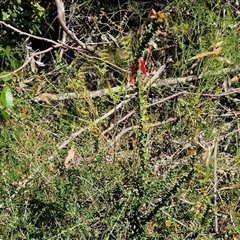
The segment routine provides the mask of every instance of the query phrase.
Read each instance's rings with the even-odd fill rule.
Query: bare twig
[[[173,220],[180,225],[188,229],[191,229],[186,225],[184,224],[180,221],[173,217],[168,213],[165,211],[161,209],[162,213],[164,214]]]
[[[127,96],[128,98],[120,103],[114,108],[105,114],[101,117],[92,122],[91,125],[96,125],[101,121],[105,119],[111,115],[117,110],[119,109],[137,95],[135,93]],[[88,129],[89,129],[89,126],[86,127],[81,129],[71,135],[70,137],[57,147],[57,151],[52,154],[48,159],[48,160],[52,160],[57,154],[57,152],[67,146],[68,144],[82,133]],[[115,142],[122,136],[129,131],[139,128],[139,126],[132,126],[121,131],[116,137],[114,141],[112,141],[111,146],[113,146],[114,142]],[[171,118],[167,120],[167,121],[155,123],[149,126],[150,127],[155,127],[176,120],[176,118]],[[177,95],[173,95],[173,97],[168,97],[161,100],[161,103],[170,99],[176,96],[181,95],[179,94]],[[127,117],[125,115],[124,119],[126,119],[126,118],[131,116],[135,111],[136,110],[132,110],[127,116]],[[148,105],[148,107],[154,105],[158,103],[153,103],[155,104]],[[112,129],[107,129],[107,131],[110,131]],[[119,120],[119,122],[120,122],[124,120]]]
[[[32,53],[30,57],[24,62],[22,66],[15,70],[10,73],[6,74],[7,75],[0,76],[0,80],[2,78],[4,78],[23,69],[35,56],[48,52],[55,48],[63,47],[67,47],[62,44],[50,39],[45,38],[36,36],[22,31],[14,27],[9,24],[4,23],[6,22],[0,21],[0,25],[1,24],[17,32],[21,35],[27,36],[33,38],[48,42],[52,43],[53,45],[53,46],[49,48],[39,52]]]
[[[240,184],[236,184],[236,185],[229,186],[220,188],[219,191],[229,190],[234,189],[240,189]]]
[[[65,25],[66,23],[66,19],[64,5],[63,1],[61,1],[62,7],[59,11],[63,12],[62,13],[62,20],[64,23]],[[62,38],[61,42],[64,44],[66,43],[66,39],[67,35],[65,31],[62,31]],[[63,47],[62,49],[61,47],[60,53],[61,54],[59,54],[61,58],[62,58],[64,51]]]
[[[62,101],[70,99],[76,99],[78,96],[78,94],[73,92],[69,93],[61,94],[53,94],[48,96],[48,99],[52,101]],[[39,102],[44,100],[41,97],[41,93],[40,95],[35,97],[33,100],[35,102]]]
[[[126,133],[130,131],[132,131],[139,128],[139,126],[132,126],[122,130],[115,138],[116,139],[112,140],[110,145],[113,146],[115,142],[119,139]],[[185,91],[183,92],[181,92],[162,99],[161,100],[148,105],[147,107],[153,106],[166,101],[182,94],[186,93]],[[129,117],[133,115],[135,112],[135,110],[133,110],[130,112],[125,116],[122,119],[118,120],[117,124],[125,120]],[[155,127],[169,122],[156,122],[158,123],[151,124],[150,127]],[[104,134],[110,131],[114,126],[115,125],[112,125],[101,134]],[[170,119],[166,121],[169,121],[170,123],[170,120],[174,121],[177,119],[175,118],[170,118]]]
[[[238,71],[240,70],[240,65],[238,65],[233,68],[225,68],[221,70],[217,71],[207,71],[200,74],[199,76],[195,75],[183,77],[170,78],[164,79],[157,79],[159,80],[155,83],[158,85],[171,85],[179,83],[183,83],[190,82],[196,80],[202,79],[204,75],[205,77],[206,75],[213,76],[217,76],[222,74],[226,74]]]
[[[58,19],[60,24],[62,28],[67,34],[67,35],[71,37],[73,41],[74,41],[80,46],[84,49],[86,49],[91,52],[94,52],[95,50],[95,48],[88,46],[83,42],[78,39],[75,34],[68,29],[64,21],[64,13],[63,4],[61,0],[55,0],[56,5],[58,14]]]
[[[120,91],[120,89],[123,91],[127,91],[129,88],[129,90],[133,90],[135,88],[130,88],[126,86],[126,87],[117,86],[117,87],[110,88],[112,89],[107,88],[95,91],[91,91],[88,93],[91,98],[93,98],[105,96],[110,94],[111,93],[115,93]],[[61,101],[69,99],[73,99],[78,98],[79,95],[77,93],[71,92],[70,93],[58,94],[53,94],[47,99],[55,101]],[[41,96],[36,96],[33,100],[34,102],[38,102],[42,101],[42,100]]]
[[[110,146],[112,146],[125,134],[130,131],[136,130],[137,129],[141,127],[139,126],[131,126],[129,127],[128,127],[122,130],[119,134],[114,137],[114,140],[111,140]]]
[[[32,53],[30,57],[28,58],[27,59],[23,64],[22,66],[15,70],[5,75],[1,76],[0,75],[0,79],[11,75],[12,74],[17,72],[21,70],[26,66],[27,66],[28,63],[31,62],[31,61],[35,56],[40,55],[47,52],[51,51],[53,48],[54,47],[51,47],[49,48],[39,52]]]
[[[230,132],[230,133],[223,135],[219,136],[219,139],[222,140],[226,139],[232,135],[236,133],[239,133],[240,131],[240,129],[236,129],[236,130]]]
[[[135,110],[130,111],[127,115],[126,115],[115,123],[116,124],[111,124],[111,126],[107,129],[102,132],[103,136],[104,135],[108,132],[112,130],[115,126],[119,124],[131,116],[135,113]]]
[[[150,84],[152,84],[155,80],[159,78],[160,74],[165,70],[166,66],[167,65],[164,65],[160,66],[160,68],[158,70],[153,76],[150,81]]]
[[[0,21],[0,25],[1,24],[11,29],[16,32],[17,32],[21,35],[27,36],[32,38],[37,39],[44,41],[49,42],[53,44],[53,48],[61,47],[69,49],[79,51],[77,52],[81,52],[81,55],[86,56],[84,57],[95,59],[100,61],[104,61],[99,57],[95,56],[91,56],[87,54],[82,52],[82,49],[75,47],[70,46],[66,44],[65,45],[64,38],[62,42],[60,41],[57,42],[53,40],[46,38],[33,35],[26,32],[24,32],[2,21]],[[112,63],[107,61],[106,64],[114,69],[124,73],[127,71],[123,69]],[[85,48],[91,52],[92,52],[95,50],[91,47],[89,46],[85,47]],[[80,46],[85,46],[85,44],[84,43],[80,41]],[[61,7],[61,2],[60,2],[57,0],[60,5],[60,9]],[[1,76],[1,78],[8,76],[8,75],[4,76]],[[60,16],[61,14],[61,8],[60,10]],[[97,51],[96,54],[97,55],[98,55]]]
[[[32,57],[36,56],[40,54],[45,53],[52,50],[53,48],[57,48],[61,47],[70,49],[75,50],[79,51],[77,52],[83,51],[81,49],[69,46],[64,43],[64,39],[63,37],[63,42],[57,42],[53,40],[46,38],[33,35],[26,32],[24,32],[2,21],[0,21],[0,25],[1,23],[3,25],[22,35],[36,39],[52,43],[53,44],[52,48],[49,48],[40,52],[36,52],[31,58],[27,59],[27,60],[21,67],[16,70],[15,70],[12,72],[2,76],[0,76],[0,79],[11,75],[13,73],[17,72],[25,67],[32,59]],[[57,5],[59,8],[59,16],[62,16],[64,20],[64,12],[62,3],[60,1],[56,0],[56,3],[57,1],[59,5]],[[85,46],[84,48],[91,52],[95,51],[94,50],[92,47],[88,46],[86,47],[84,43],[80,41],[75,37],[78,41],[78,45],[83,46],[81,47]],[[119,69],[121,70],[123,69],[119,68],[113,64],[109,63],[107,63],[108,65]],[[66,26],[62,20],[60,23],[63,22],[63,26]],[[91,56],[85,54],[84,56],[89,57]],[[102,61],[101,58],[97,58],[96,56],[97,59]],[[67,28],[68,31],[67,26],[65,30],[64,28],[64,32]],[[75,36],[73,33],[72,34]],[[80,53],[83,54],[82,52]]]
[[[64,41],[63,39],[63,42],[57,42],[53,40],[37,36],[22,31],[2,21],[0,21],[0,25],[1,24],[17,32],[21,35],[22,35],[36,39],[49,42],[53,44],[53,48],[56,48],[61,47],[69,49],[79,51],[77,52],[81,52],[81,55],[88,58],[95,59],[100,61],[104,61],[99,57],[95,56],[91,56],[87,54],[82,52],[82,49],[81,49],[67,45]],[[114,69],[118,71],[119,72],[124,73],[127,71],[126,70],[110,62],[106,61],[106,63],[109,67]],[[0,76],[0,78],[3,78],[11,75],[11,74],[16,72],[20,70],[29,63],[28,61],[27,63],[23,65],[24,66],[14,71],[3,76]],[[50,49],[46,50],[36,53],[35,53],[36,55],[50,51],[52,48],[49,50]],[[103,95],[108,95],[109,93],[106,88],[103,92]],[[90,47],[88,45],[87,50],[91,51],[91,50],[95,51]],[[117,87],[115,91],[119,91],[120,87]],[[96,91],[96,96],[98,96],[98,94]],[[38,98],[36,101],[40,101]],[[98,55],[97,51],[95,54]],[[32,59],[28,60],[30,61]],[[71,95],[70,93],[69,97]],[[63,97],[64,99],[66,98],[64,97]]]
[[[11,24],[6,24],[5,22],[1,21],[0,20],[0,24],[1,24],[15,31],[16,33],[17,31],[20,35],[24,35],[32,38],[38,39],[40,40],[49,42],[53,44],[53,47],[58,47],[63,45],[61,44],[60,44],[57,42],[53,40],[37,36],[24,32],[10,25]],[[58,46],[55,46],[56,45]]]
[[[158,81],[156,81],[156,85],[172,85],[180,83],[184,83],[189,82],[200,79],[202,78],[199,76],[193,75],[191,76],[182,77],[170,78],[162,79],[158,79]]]
[[[186,94],[189,92],[185,91],[181,91],[183,92],[179,92],[175,94],[173,94],[169,96],[158,101],[152,103],[147,106],[150,107],[164,102],[168,100],[176,97],[180,95]]]
[[[104,63],[106,63],[110,68],[115,70],[121,73],[123,73],[127,72],[126,70],[108,61],[106,61],[102,59],[100,54],[96,51],[94,52],[96,56],[90,55],[86,54],[88,53],[83,52],[81,48],[77,47],[70,46],[59,41],[62,44],[67,48],[72,49],[70,50],[75,50],[81,53],[82,56],[90,59],[96,59],[94,60],[104,61]]]
[[[137,125],[136,126],[132,126],[124,129],[114,138],[115,139],[111,141],[110,146],[113,146],[115,143],[116,142],[125,134],[130,131],[136,130],[137,129],[141,127]],[[148,127],[150,128],[159,126],[165,124],[172,122],[177,120],[176,116],[175,118],[170,118],[165,121],[153,123],[154,124],[149,124]]]
[[[78,131],[70,135],[69,138],[62,143],[57,147],[57,151],[55,151],[49,158],[48,156],[48,160],[51,160],[57,155],[58,151],[64,148],[72,141],[76,138],[82,133],[93,126],[97,125],[99,122],[107,118],[112,115],[115,111],[119,109],[133,98],[137,95],[135,94],[133,94],[128,96],[128,99],[125,100],[120,103],[108,112],[106,113],[101,117],[90,123],[87,127],[79,129]]]

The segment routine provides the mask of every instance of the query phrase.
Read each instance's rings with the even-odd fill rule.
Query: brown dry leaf
[[[189,59],[189,61],[191,60],[195,60],[200,59],[209,55],[219,55],[222,50],[222,47],[220,47],[213,50],[214,51],[206,52],[202,53],[195,56]]]
[[[219,55],[221,52],[223,48],[224,47],[219,47],[215,49],[212,51],[212,54]]]
[[[69,151],[67,156],[64,162],[64,165],[67,170],[71,165],[71,163],[74,158],[75,154],[74,147],[72,146]]]
[[[219,47],[223,45],[223,41],[219,41],[221,42],[217,42],[214,46],[215,48]]]
[[[44,85],[45,85],[46,81],[42,81],[38,86],[36,93],[37,94],[39,94]]]
[[[195,156],[196,154],[196,150],[192,147],[191,146],[188,150],[188,154],[191,156]]]
[[[44,93],[40,95],[40,98],[48,104],[50,105],[51,104],[49,100],[50,97],[51,99],[52,95],[53,94],[48,93]]]
[[[205,162],[205,159],[206,161],[209,155],[209,150],[207,149],[206,148],[204,152],[202,152],[201,156],[203,161],[204,160]]]
[[[237,74],[237,75],[230,79],[231,84],[232,83],[238,81],[240,78],[240,74]]]

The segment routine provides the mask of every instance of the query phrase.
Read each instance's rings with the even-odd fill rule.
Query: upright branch
[[[146,193],[144,189],[148,179],[149,175],[148,166],[149,158],[147,150],[147,134],[149,125],[147,124],[148,120],[147,110],[148,102],[148,96],[147,92],[148,90],[145,83],[144,78],[149,77],[145,67],[144,58],[147,52],[150,43],[162,27],[167,24],[167,20],[166,15],[162,12],[157,12],[153,9],[151,18],[152,20],[145,32],[138,48],[136,52],[135,59],[132,68],[132,74],[129,83],[131,86],[134,82],[135,74],[137,79],[138,101],[138,105],[136,111],[138,115],[139,124],[138,133],[139,164],[139,167],[137,173],[138,184],[139,194],[139,204]]]
[[[132,69],[132,74],[130,78],[130,84],[133,84],[135,72],[137,74],[137,78],[138,100],[138,107],[137,111],[139,119],[139,127],[140,125],[139,131],[138,138],[139,148],[140,168],[145,174],[147,169],[145,169],[148,164],[147,141],[147,107],[148,103],[147,98],[148,98],[147,93],[147,89],[144,85],[143,79],[149,76],[147,72],[144,61],[144,57],[146,54],[150,43],[159,31],[161,31],[164,26],[167,25],[167,19],[166,15],[162,12],[157,12],[154,10],[152,10],[152,14],[150,17],[152,20],[145,32],[138,48],[136,52],[135,60]]]

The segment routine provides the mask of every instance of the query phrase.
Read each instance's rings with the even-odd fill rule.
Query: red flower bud
[[[141,58],[139,59],[140,67],[140,68],[144,76],[144,77],[148,77],[149,75],[146,70],[146,68],[145,63],[143,58]]]
[[[128,84],[132,86],[133,84],[134,86],[134,80],[136,72],[136,65],[134,64],[131,68],[131,75],[128,81]]]

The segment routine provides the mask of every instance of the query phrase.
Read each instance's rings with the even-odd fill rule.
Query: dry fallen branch
[[[146,90],[149,86],[156,86],[155,81],[160,77],[161,73],[165,70],[166,66],[167,65],[162,65],[158,70],[153,76],[150,80],[151,81],[148,81],[145,87]]]
[[[159,72],[157,77],[156,73],[152,78],[147,86],[152,85],[150,86],[155,87],[165,85],[174,85],[174,84],[190,82],[196,80],[198,80],[202,78],[204,74],[202,72],[202,74],[198,76],[194,75],[190,76],[175,78],[173,78],[159,79],[159,74],[163,71],[160,67],[160,73]],[[134,86],[130,88],[126,86],[124,89],[122,86],[112,87],[111,91],[108,89],[103,89],[89,92],[90,97],[94,98],[99,97],[105,96],[110,94],[110,92],[115,93],[120,91],[121,90],[125,91],[128,90],[134,90],[135,88]],[[75,93],[66,93],[64,94],[52,95],[50,99],[51,100],[59,101],[69,99],[73,99],[78,97],[79,96]],[[213,76],[222,74],[226,74],[238,71],[240,70],[240,65],[235,66],[237,67],[231,68],[225,68],[219,71],[213,72],[206,72],[205,74]],[[217,95],[209,94],[202,94],[202,96],[217,97],[215,98],[219,97],[229,95],[235,92],[239,92],[239,88],[232,90]],[[41,97],[37,96],[32,100],[36,102],[41,102]]]
[[[120,86],[114,87],[110,89],[107,88],[95,91],[91,91],[89,92],[89,96],[92,98],[100,97],[108,95],[111,93],[116,93],[120,91],[126,92],[129,90],[133,90],[137,87],[135,86],[130,86],[132,87],[125,85],[127,86]],[[50,94],[48,100],[58,101],[62,101],[64,100],[78,98],[78,94],[76,93],[66,93],[64,94],[51,94],[51,97]],[[167,65],[162,65],[147,84],[146,87],[149,87],[151,84],[153,87],[154,82],[164,70],[166,66]],[[36,96],[33,100],[35,102],[39,102],[43,100],[41,96],[40,94],[40,96]]]
[[[120,86],[114,87],[110,89],[107,88],[95,91],[91,91],[89,92],[89,96],[92,98],[100,97],[108,95],[111,93],[116,93],[120,91],[125,92],[129,91],[129,90],[133,91],[136,87],[137,86],[129,86],[125,85],[127,86]],[[63,94],[51,94],[51,97],[50,94],[48,100],[58,101],[62,101],[64,100],[78,98],[78,94],[76,93],[65,93]],[[154,82],[164,70],[166,66],[164,65],[163,64],[150,80],[147,84],[146,87],[146,88],[150,86],[154,86]],[[36,96],[33,100],[34,102],[38,102],[42,101],[42,99],[41,94],[40,96]]]
[[[87,94],[89,94],[89,97],[93,98],[105,96],[110,94],[110,92],[113,93],[119,92],[120,89],[124,90],[122,91],[127,91],[127,86],[123,88],[120,86],[116,86],[118,87],[114,87],[110,90],[111,89],[103,89],[95,91],[91,91]],[[49,100],[56,101],[61,101],[71,99],[75,99],[79,97],[80,96],[76,93],[72,92],[71,93],[57,94],[52,94],[49,98]],[[42,101],[41,95],[37,96],[33,99],[34,102],[38,102]]]
[[[104,96],[109,95],[110,92],[115,93],[119,91],[121,89],[124,91],[131,90],[131,91],[135,89],[134,87],[129,88],[129,87],[124,88],[117,86],[119,87],[113,87],[111,90],[111,91],[108,89],[103,89],[95,91],[91,91],[89,92],[89,96],[92,98],[100,97]],[[199,95],[208,97],[217,98],[224,96],[227,96],[235,93],[239,93],[240,92],[240,88],[230,89],[229,91],[218,94],[208,94],[190,93],[186,91],[180,92],[175,94],[168,97],[170,99],[179,95],[186,94]],[[76,93],[66,93],[64,94],[51,94],[51,97],[49,94],[49,100],[57,101],[61,101],[65,100],[78,98],[78,94]],[[37,96],[32,100],[37,103],[41,101],[42,101],[41,94],[40,96]],[[158,104],[162,102],[162,99],[158,101],[150,104],[149,106],[152,106]]]
[[[190,82],[196,80],[202,79],[204,75],[205,77],[206,75],[211,76],[217,76],[223,74],[225,75],[226,74],[235,72],[240,70],[240,65],[238,65],[233,68],[225,68],[221,70],[217,71],[207,71],[200,74],[199,76],[195,75],[183,77],[171,78],[163,79],[158,79],[157,83],[156,84],[160,86],[163,85],[171,85],[181,83],[185,83]]]

